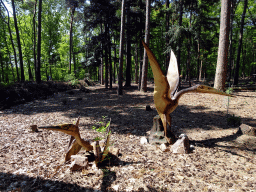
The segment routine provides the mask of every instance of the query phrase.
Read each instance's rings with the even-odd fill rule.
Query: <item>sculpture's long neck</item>
[[[90,151],[94,149],[93,148],[91,145],[90,141],[85,141],[87,140],[82,139],[78,131],[78,134],[77,134],[74,136],[79,145],[80,145],[84,148],[85,148],[86,151]]]
[[[184,94],[190,92],[196,92],[197,85],[195,86],[181,90],[180,91],[175,93],[175,95],[171,98],[174,100],[175,100],[179,101],[180,97]]]

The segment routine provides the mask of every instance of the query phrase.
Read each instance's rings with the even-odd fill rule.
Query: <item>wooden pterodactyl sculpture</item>
[[[170,56],[170,61],[167,73],[167,76],[164,75],[157,61],[155,56],[146,44],[142,41],[143,46],[146,50],[148,57],[153,73],[155,86],[154,87],[154,102],[158,113],[160,117],[163,124],[164,129],[165,137],[168,143],[173,143],[177,140],[175,136],[170,130],[168,133],[170,138],[167,137],[167,122],[171,128],[171,118],[170,114],[175,110],[178,105],[178,102],[181,96],[185,93],[192,92],[207,93],[223,95],[227,96],[231,96],[231,95],[208,86],[204,85],[198,85],[178,91],[177,90],[179,82],[179,74],[178,69],[177,60],[172,50]]]
[[[40,129],[45,129],[49,130],[58,131],[71,135],[70,141],[68,146],[68,150],[65,157],[65,161],[67,161],[71,159],[71,155],[75,155],[83,148],[87,151],[94,151],[94,154],[96,159],[96,163],[99,162],[103,161],[107,154],[108,154],[110,142],[110,135],[111,131],[110,130],[110,126],[109,126],[107,131],[108,133],[107,138],[104,142],[100,141],[89,140],[85,140],[81,138],[78,126],[79,124],[79,117],[75,125],[73,124],[64,124],[56,126],[51,126],[37,127]],[[101,154],[100,148],[103,144],[103,149]]]

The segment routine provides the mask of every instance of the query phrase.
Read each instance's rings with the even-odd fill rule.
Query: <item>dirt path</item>
[[[88,87],[91,93],[85,93],[78,90],[56,94],[47,100],[38,100],[0,111],[0,191],[110,191],[252,191],[256,191],[256,137],[236,134],[237,128],[227,126],[227,97],[205,94],[186,94],[181,98],[179,107],[172,113],[172,127],[177,134],[186,133],[196,144],[194,152],[186,155],[176,154],[160,151],[159,146],[143,145],[139,144],[141,137],[146,135],[152,126],[152,119],[157,113],[154,106],[153,97],[153,85],[150,83],[148,93],[142,93],[133,87],[124,91],[124,95],[118,97],[115,90],[105,90],[103,86]],[[112,138],[113,145],[120,149],[121,155],[111,160],[108,165],[98,170],[87,170],[71,173],[69,169],[69,164],[63,165],[56,171],[62,160],[69,138],[66,134],[50,131],[44,131],[37,133],[30,133],[29,125],[36,124],[40,126],[75,122],[80,115],[80,128],[82,137],[91,139],[101,135],[90,128],[102,119],[102,115],[111,118]],[[243,123],[256,127],[256,92],[235,92],[236,97],[230,99],[228,113],[240,116]],[[145,110],[146,105],[150,105],[153,110],[149,112]]]

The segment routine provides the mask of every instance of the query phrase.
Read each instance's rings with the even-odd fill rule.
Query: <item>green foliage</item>
[[[108,130],[107,129],[110,125],[110,123],[111,121],[106,122],[106,120],[107,116],[102,116],[102,118],[103,120],[96,123],[99,125],[95,126],[92,126],[92,129],[95,130],[100,133],[104,133]],[[97,137],[93,140],[101,140],[104,138],[99,137]]]
[[[230,87],[226,89],[228,90],[224,91],[228,94],[232,94],[233,92],[233,88]]]
[[[73,86],[78,84],[77,79],[83,79],[86,72],[90,71],[90,78],[97,79],[101,58],[105,56],[105,46],[111,44],[112,64],[119,59],[118,50],[120,31],[120,13],[121,1],[85,1],[80,3],[75,12],[75,16],[73,26],[73,51],[75,53],[75,67],[72,61],[71,72],[76,71],[75,75],[69,76],[69,58],[70,9],[65,0],[50,0],[42,2],[42,16],[41,75],[43,80],[47,80],[47,77],[51,76],[52,80],[70,81]],[[178,47],[181,51],[181,56],[180,69],[184,78],[187,73],[187,66],[189,57],[191,78],[197,77],[200,66],[202,63],[202,74],[209,78],[214,77],[216,68],[218,50],[220,10],[220,1],[215,1],[202,0],[198,1],[184,1],[183,8],[182,25],[179,27],[179,1],[171,1],[168,9],[160,0],[153,3],[151,9],[151,27],[150,46],[161,66],[164,71],[166,55],[172,48],[177,56]],[[34,70],[35,63],[33,53],[34,40],[33,37],[33,27],[34,1],[15,1],[17,12],[18,25],[20,32],[21,45],[24,62],[25,79],[28,80],[29,72],[29,67],[34,77],[35,69]],[[1,14],[0,25],[0,51],[1,59],[0,81],[5,82],[17,80],[17,72],[20,73],[19,61],[16,69],[14,58],[14,54],[7,24],[7,14],[1,3],[0,10]],[[246,77],[255,73],[256,67],[255,56],[256,34],[255,25],[256,5],[254,0],[249,0],[245,23],[243,41],[243,59],[241,59],[241,64],[240,75],[243,71]],[[132,39],[132,55],[135,55],[135,45],[137,48],[138,59],[141,60],[143,53],[140,49],[141,43],[139,39],[143,35],[139,32],[144,30],[145,22],[145,1],[129,1],[130,5],[130,24],[129,26]],[[232,37],[233,39],[233,56],[235,59],[238,45],[239,31],[241,16],[243,11],[244,1],[235,1],[235,6]],[[13,18],[11,15],[10,20],[10,27],[15,48],[17,49],[17,40]],[[135,73],[135,56],[132,60],[131,72]],[[169,29],[166,29],[166,14],[169,13]],[[105,26],[109,26],[109,37],[106,37],[105,30]],[[147,77],[152,78],[153,76],[150,66]],[[37,12],[35,16],[36,26],[37,27]],[[124,71],[126,67],[126,63],[124,59]],[[181,47],[178,46],[181,39]],[[114,58],[115,50],[117,56]],[[166,37],[169,37],[168,43]]]

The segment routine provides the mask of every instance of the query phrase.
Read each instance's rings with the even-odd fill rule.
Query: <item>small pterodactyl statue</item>
[[[56,126],[51,126],[37,127],[40,129],[45,129],[49,130],[58,131],[71,135],[70,141],[69,143],[67,152],[65,158],[65,162],[70,160],[71,159],[71,155],[75,155],[83,148],[87,151],[92,151],[93,149],[94,153],[96,162],[96,165],[98,162],[102,162],[107,155],[109,151],[110,139],[110,132],[111,134],[110,128],[110,124],[107,131],[108,134],[106,140],[99,141],[89,140],[85,140],[81,138],[78,126],[79,122],[79,117],[75,125],[73,124],[64,124]],[[104,146],[101,154],[100,147],[100,146]]]
[[[177,60],[172,50],[170,56],[170,61],[167,73],[167,76],[164,75],[157,61],[155,56],[146,44],[142,41],[143,46],[146,50],[148,57],[153,73],[155,86],[154,87],[154,102],[158,113],[161,119],[164,128],[165,138],[169,144],[173,144],[177,140],[175,135],[170,131],[168,131],[169,139],[167,136],[167,122],[171,128],[171,118],[170,114],[175,110],[178,105],[178,102],[181,96],[186,93],[191,92],[208,93],[228,96],[232,96],[231,95],[208,86],[199,84],[189,88],[184,89],[180,91],[177,91],[178,86],[179,82],[179,74],[178,69]]]

